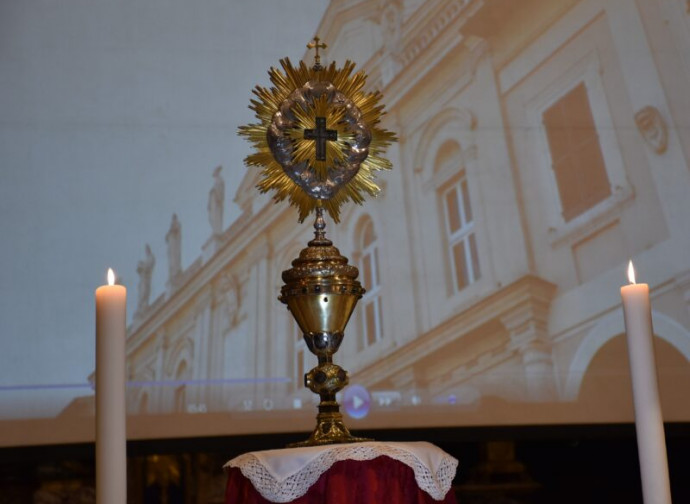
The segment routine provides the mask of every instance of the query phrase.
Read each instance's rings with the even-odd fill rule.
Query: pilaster
[[[555,377],[551,342],[549,337],[548,326],[549,307],[555,289],[553,285],[544,282],[528,285],[520,303],[500,315],[500,320],[509,334],[511,344],[521,357],[525,375],[526,391],[527,399],[537,402],[544,402],[556,400],[558,395]]]
[[[164,329],[160,329],[155,335],[154,350],[155,354],[154,375],[154,381],[162,381],[164,378],[164,365],[166,356],[167,356],[169,345],[166,338],[166,333]],[[151,405],[151,410],[154,412],[158,412],[162,411],[164,397],[163,396],[165,387],[159,386],[154,386],[150,397]]]
[[[246,285],[257,290],[248,293],[246,311],[249,315],[248,334],[247,336],[253,345],[251,356],[247,355],[247,361],[252,363],[247,368],[247,378],[266,377],[272,376],[272,372],[269,368],[274,356],[274,340],[269,333],[270,327],[270,318],[267,313],[268,303],[276,298],[277,293],[268,291],[272,284],[269,275],[269,258],[271,254],[271,248],[265,235],[261,234],[253,240],[250,256],[253,261],[249,267],[249,277]],[[253,393],[254,398],[253,405],[261,404],[265,391],[265,387],[255,385]]]
[[[212,312],[212,297],[210,289],[207,289],[197,302],[198,307],[196,312],[194,332],[194,341],[192,375],[192,380],[200,380],[208,377],[209,365],[209,344],[212,328],[212,322],[211,318]],[[197,405],[205,400],[202,396],[203,387],[195,386],[187,388],[187,394],[188,402]]]

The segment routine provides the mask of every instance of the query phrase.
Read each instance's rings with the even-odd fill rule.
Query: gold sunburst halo
[[[257,186],[261,192],[275,191],[273,197],[276,202],[286,200],[298,209],[300,223],[319,205],[328,212],[335,222],[339,221],[341,206],[349,200],[361,205],[367,194],[374,197],[381,191],[375,180],[375,171],[392,169],[390,161],[383,156],[386,147],[397,140],[395,134],[379,126],[385,108],[380,102],[382,96],[380,92],[365,92],[366,75],[361,71],[353,74],[355,64],[349,60],[339,69],[334,62],[324,68],[316,65],[310,68],[302,60],[295,68],[287,57],[279,61],[283,70],[273,67],[268,71],[272,87],[268,88],[256,86],[253,92],[255,96],[250,103],[250,109],[254,111],[258,122],[239,127],[239,134],[247,138],[255,151],[244,159],[247,167],[260,167],[262,177]],[[307,193],[287,172],[274,155],[269,144],[268,133],[276,114],[295,91],[300,89],[310,82],[329,83],[358,109],[362,122],[366,124],[371,138],[366,159],[359,163],[359,168],[353,176],[328,197],[318,198]],[[317,181],[326,183],[338,163],[343,163],[355,140],[355,134],[346,121],[346,107],[329,102],[325,93],[290,107],[291,122],[284,135],[291,143],[292,163],[306,163],[307,168]],[[305,138],[305,131],[316,131],[318,118],[325,118],[325,130],[336,132],[333,140],[325,142],[325,156],[318,160],[316,140]]]

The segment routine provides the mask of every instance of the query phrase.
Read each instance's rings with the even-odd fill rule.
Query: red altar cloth
[[[309,489],[306,494],[291,501],[291,504],[456,504],[452,488],[448,491],[444,499],[440,501],[434,499],[427,493],[420,489],[416,481],[413,469],[403,463],[385,456],[380,456],[371,460],[345,460],[334,463],[331,468],[324,472]],[[228,480],[226,490],[226,504],[272,504],[263,497],[237,467],[229,467],[228,472]]]

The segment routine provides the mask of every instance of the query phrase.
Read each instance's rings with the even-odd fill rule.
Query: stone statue
[[[221,279],[221,289],[224,294],[227,310],[229,325],[231,329],[237,326],[241,320],[242,285],[238,278],[230,274],[225,274]]]
[[[138,263],[137,268],[137,272],[139,276],[137,312],[143,312],[148,307],[151,290],[151,281],[153,269],[155,265],[155,258],[150,247],[147,243],[145,249],[145,258]]]
[[[402,31],[402,13],[403,7],[399,1],[395,0],[393,1],[387,1],[383,3],[383,8],[380,22],[382,29],[384,40],[384,47],[391,56],[397,57],[402,49],[401,45]]]
[[[174,212],[170,226],[165,238],[166,239],[168,256],[169,276],[169,282],[172,282],[181,272],[181,226],[176,214]]]
[[[392,81],[399,72],[402,67],[401,59],[403,47],[402,40],[403,6],[401,0],[387,0],[381,2],[381,11],[379,23],[383,40],[383,49],[385,56],[381,61],[380,68],[382,82],[384,85]]]
[[[222,166],[217,166],[213,173],[214,184],[209,193],[208,204],[208,215],[213,235],[217,235],[222,232],[223,220],[223,209],[225,190],[225,186],[224,181],[220,173],[222,169]]]

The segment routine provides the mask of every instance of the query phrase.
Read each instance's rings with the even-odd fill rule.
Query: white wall
[[[94,366],[93,290],[103,282],[107,266],[114,267],[127,287],[130,316],[136,306],[137,262],[143,256],[145,243],[150,243],[157,260],[153,281],[152,300],[164,290],[167,272],[165,237],[173,211],[181,218],[183,238],[183,267],[196,258],[210,231],[205,209],[214,167],[223,164],[226,183],[226,225],[239,213],[230,201],[245,170],[242,163],[249,146],[235,134],[238,126],[253,120],[247,107],[254,84],[268,85],[266,70],[284,56],[299,60],[327,4],[325,0],[270,1],[260,0],[186,2],[156,0],[62,1],[10,0],[0,3],[0,229],[3,245],[0,249],[0,386],[51,383],[85,383]],[[89,389],[23,393],[33,402],[39,397],[47,415],[58,411],[71,395],[83,395]],[[0,391],[0,418],[29,414],[25,409],[7,402],[18,394]]]

